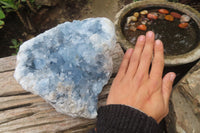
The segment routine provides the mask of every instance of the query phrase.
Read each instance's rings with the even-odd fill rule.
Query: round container
[[[172,66],[186,64],[194,61],[200,58],[200,13],[191,7],[183,4],[171,2],[161,1],[139,1],[127,5],[117,13],[116,18],[115,24],[117,40],[120,44],[123,49],[126,50],[129,48],[134,47],[134,45],[127,40],[123,32],[123,25],[126,20],[127,16],[136,9],[140,9],[143,10],[151,8],[164,8],[169,9],[176,10],[185,14],[191,17],[195,22],[197,26],[197,30],[196,35],[197,33],[197,38],[195,48],[183,54],[175,55],[165,55],[165,65],[168,66]],[[170,45],[174,45],[172,44],[167,44]]]

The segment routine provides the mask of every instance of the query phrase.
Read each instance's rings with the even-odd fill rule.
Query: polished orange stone
[[[166,15],[165,18],[166,20],[170,21],[174,21],[174,17],[170,15]]]
[[[178,25],[180,28],[184,28],[188,27],[189,24],[187,23],[182,23]]]
[[[159,9],[158,12],[164,14],[168,14],[170,12],[168,10],[164,9]]]
[[[158,18],[155,14],[149,13],[147,16],[148,19],[155,19],[156,20]]]
[[[140,25],[136,27],[138,28],[137,29],[144,31],[148,30],[147,29],[146,25]]]
[[[171,12],[170,15],[176,18],[180,19],[181,17],[181,15],[180,14],[175,12]]]

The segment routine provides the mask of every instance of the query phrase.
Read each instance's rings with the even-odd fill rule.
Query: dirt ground
[[[12,53],[15,53],[15,49],[10,49],[9,46],[12,45],[11,40],[12,39],[22,40],[23,42],[45,31],[46,30],[66,21],[81,20],[90,17],[106,17],[112,20],[114,20],[115,16],[116,13],[125,5],[133,1],[131,0],[58,0],[58,3],[54,6],[50,7],[46,6],[42,6],[37,12],[36,14],[31,13],[27,11],[29,9],[24,9],[19,11],[24,15],[25,18],[28,17],[34,29],[33,30],[29,30],[25,29],[23,25],[19,20],[17,16],[14,12],[9,14],[6,17],[5,23],[6,23],[2,30],[1,28],[0,30],[0,58],[12,55]]]
[[[15,13],[11,13],[6,16],[5,25],[2,30],[1,28],[0,30],[0,58],[12,55],[12,53],[15,53],[15,49],[10,49],[9,46],[12,45],[11,40],[12,39],[22,40],[23,42],[45,31],[46,30],[66,21],[81,20],[90,17],[106,17],[114,21],[116,13],[122,8],[126,5],[134,1],[132,0],[56,0],[58,1],[56,5],[51,7],[47,6],[43,6],[35,13],[31,12],[26,8],[20,11],[24,17],[24,18],[29,19],[33,27],[33,29],[32,30],[28,30],[24,28],[24,26],[19,20],[16,14]],[[180,2],[191,5],[195,8],[200,11],[200,1],[198,0],[180,0]]]

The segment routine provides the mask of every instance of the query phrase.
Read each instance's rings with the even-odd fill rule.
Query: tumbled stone
[[[96,110],[97,108],[98,95],[102,90],[103,87],[108,81],[112,72],[112,59],[110,55],[112,53],[115,46],[115,32],[113,23],[109,20],[105,18],[91,18],[81,21],[65,22],[45,32],[30,40],[23,43],[20,48],[17,58],[17,64],[14,76],[24,89],[42,97],[49,103],[59,112],[76,117],[95,118],[97,114]]]
[[[137,19],[139,17],[139,13],[137,12],[136,12],[132,15],[135,16]]]
[[[135,31],[138,29],[134,26],[130,26],[130,31],[136,32]]]
[[[147,10],[143,10],[139,13],[142,15],[144,15],[148,14],[148,11]]]
[[[181,15],[179,13],[175,12],[171,12],[170,14],[174,17],[180,19],[181,17]]]
[[[189,24],[187,23],[180,23],[178,26],[181,28],[187,28]]]
[[[165,16],[167,15],[159,13],[158,15],[158,19],[162,19],[161,20],[165,19]]]
[[[144,31],[148,30],[147,29],[146,25],[142,24],[142,25],[137,26],[137,29]]]
[[[167,21],[174,21],[174,17],[171,15],[166,15],[165,18]]]
[[[159,9],[158,12],[164,14],[168,14],[170,12],[166,9]]]
[[[182,23],[191,21],[189,20],[192,18],[187,15],[182,15],[180,19],[181,24]]]
[[[158,17],[157,13],[153,12],[154,13],[149,13],[147,16],[147,18],[151,20],[154,19],[156,20]]]
[[[129,24],[132,20],[133,22],[137,21],[137,17],[133,16],[131,16],[127,18],[127,24]]]

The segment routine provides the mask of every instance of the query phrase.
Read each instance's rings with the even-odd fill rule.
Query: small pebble
[[[178,27],[183,28],[187,28],[189,24],[187,23],[182,23],[178,25]]]
[[[191,18],[187,15],[182,15],[180,19],[181,24],[182,23],[185,22],[189,22]]]
[[[137,30],[138,29],[134,26],[132,26],[129,28],[131,32],[132,30],[133,32]]]
[[[133,22],[137,21],[137,18],[135,16],[131,16],[127,18],[127,23],[128,25],[131,21],[135,21]]]
[[[132,26],[136,25],[134,24],[137,24],[132,22],[128,25]]]
[[[168,14],[170,12],[168,10],[164,9],[159,9],[158,12],[164,14]]]
[[[158,13],[156,12],[152,12],[150,13],[156,16],[158,16]]]
[[[145,15],[149,13],[148,12],[147,10],[144,10],[140,12],[141,15]]]
[[[139,13],[137,12],[136,12],[132,15],[135,16],[136,18],[139,17]]]
[[[160,13],[158,16],[158,19],[162,19],[161,20],[165,19],[165,16],[167,15],[163,14]]]
[[[145,20],[141,21],[141,23],[145,25],[147,22],[148,21]]]
[[[138,20],[138,21],[142,21],[146,19],[146,16],[142,15],[141,15]]]
[[[129,30],[129,27],[126,25],[125,24],[124,30]]]
[[[181,17],[181,15],[180,14],[175,12],[172,12],[169,14],[176,18],[180,19]]]
[[[137,26],[137,29],[144,31],[148,30],[147,29],[146,25],[142,25],[144,24]]]
[[[152,24],[152,21],[148,21],[147,24],[150,25]]]
[[[141,19],[144,21],[149,21],[149,19],[145,17],[146,18]]]
[[[174,21],[174,17],[170,15],[166,15],[165,18],[166,20],[170,21]]]
[[[154,13],[149,13],[147,16],[148,19],[152,20],[153,19],[157,19],[159,17]]]

